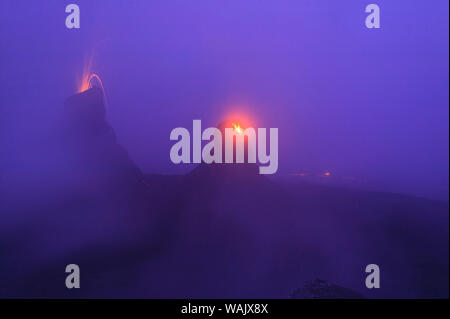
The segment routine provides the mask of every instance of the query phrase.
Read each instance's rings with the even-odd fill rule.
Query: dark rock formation
[[[94,87],[70,97],[65,102],[65,134],[66,149],[72,160],[75,169],[79,172],[78,177],[85,176],[95,183],[106,184],[102,187],[110,188],[119,185],[125,185],[132,186],[132,184],[140,183],[143,179],[143,174],[129,157],[126,151],[117,141],[114,131],[106,121],[105,118],[106,113],[105,109],[103,93],[101,89]]]
[[[65,124],[68,132],[78,137],[85,137],[85,138],[104,135],[113,133],[111,129],[105,120],[105,113],[104,98],[102,90],[96,87],[93,87],[81,93],[76,94],[66,99],[65,104]]]
[[[331,284],[326,281],[319,279],[314,279],[316,280],[306,283],[303,287],[296,290],[292,293],[289,297],[293,299],[364,299],[365,297],[361,294],[350,289],[345,288],[337,285]]]

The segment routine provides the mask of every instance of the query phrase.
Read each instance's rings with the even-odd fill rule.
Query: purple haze
[[[65,24],[67,0],[38,1],[6,0],[0,1],[0,208],[2,215],[0,226],[0,296],[77,296],[64,289],[64,265],[79,260],[92,286],[81,292],[82,296],[193,297],[285,297],[303,281],[323,277],[373,297],[448,297],[449,74],[448,1],[377,1],[381,8],[381,30],[367,30],[364,24],[367,1],[299,0],[268,1],[260,0],[74,1],[81,7],[81,30],[67,30]],[[245,170],[212,166],[176,166],[169,160],[171,129],[181,126],[191,129],[193,119],[201,119],[203,125],[216,126],[235,111],[246,114],[257,127],[279,127],[279,169],[274,178],[256,177]],[[89,109],[95,89],[64,103],[79,87],[83,69],[92,57],[92,70],[101,76],[107,97],[106,121],[102,102]],[[367,292],[363,284],[364,266],[375,261],[386,267],[384,290]],[[312,178],[305,183],[299,173],[316,174],[331,173],[330,178]]]
[[[217,125],[232,109],[246,112],[261,127],[280,127],[280,164],[278,176],[286,176],[301,171],[318,172],[329,171],[338,176],[347,176],[376,185],[378,189],[448,200],[449,165],[448,132],[448,0],[434,1],[432,5],[425,1],[380,1],[382,29],[369,31],[364,25],[366,1],[185,1],[77,1],[81,9],[81,30],[65,29],[65,3],[60,1],[30,1],[5,0],[0,5],[0,103],[2,164],[12,174],[26,174],[18,165],[33,165],[34,149],[28,154],[26,146],[44,142],[61,110],[61,102],[76,91],[84,64],[93,54],[93,69],[103,80],[109,104],[107,118],[115,129],[119,140],[144,172],[177,173],[189,171],[192,167],[176,166],[169,161],[169,133],[176,126],[191,127],[193,119],[200,119],[207,125]]]

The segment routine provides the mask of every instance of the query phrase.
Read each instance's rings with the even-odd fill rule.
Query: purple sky
[[[278,127],[280,136],[278,175],[285,176],[300,171],[330,171],[334,174],[368,180],[381,186],[384,190],[448,199],[449,171],[449,83],[448,0],[420,1],[374,1],[381,6],[381,30],[368,30],[365,26],[365,6],[373,1],[298,0],[196,0],[124,1],[102,0],[76,1],[48,0],[44,1],[2,0],[0,4],[0,144],[4,165],[20,174],[21,167],[34,159],[56,124],[63,107],[63,100],[76,91],[84,64],[93,55],[93,69],[102,77],[108,101],[108,118],[120,142],[143,171],[149,173],[183,173],[190,167],[173,165],[169,158],[169,132],[180,125],[191,129],[193,119],[201,119],[204,125],[217,125],[227,114],[236,111],[248,114],[258,127]],[[81,30],[68,30],[65,26],[65,5],[77,3],[81,10]]]

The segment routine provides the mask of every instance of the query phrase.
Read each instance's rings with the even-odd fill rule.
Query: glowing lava
[[[103,91],[103,84],[99,76],[95,73],[90,73],[92,74],[87,74],[83,75],[83,77],[79,90],[80,93],[85,91],[95,86],[96,86],[102,89]]]
[[[93,87],[97,87],[101,89],[104,92],[103,84],[98,74],[92,72],[93,66],[93,54],[91,54],[88,60],[84,65],[82,72],[81,79],[80,83],[78,87],[78,93],[81,93]]]
[[[238,124],[232,123],[234,129],[238,134],[242,134],[243,133],[243,129],[241,127],[239,123]]]
[[[78,93],[81,93],[86,91],[94,87],[100,88],[103,93],[103,95],[105,107],[107,107],[107,104],[105,92],[104,88],[103,83],[99,75],[96,73],[91,72],[92,66],[92,56],[88,63],[84,66],[81,79],[80,84],[78,88]]]

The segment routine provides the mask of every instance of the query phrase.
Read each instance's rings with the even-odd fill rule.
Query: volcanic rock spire
[[[81,176],[85,176],[93,181],[113,186],[123,183],[136,183],[142,180],[143,176],[140,170],[129,157],[125,149],[117,143],[116,137],[114,131],[107,122],[105,118],[106,115],[103,92],[99,87],[93,87],[83,92],[76,94],[68,98],[65,102],[65,139],[67,151],[72,153],[75,168],[79,170]]]

